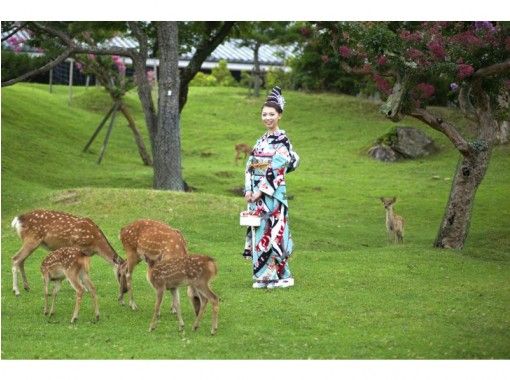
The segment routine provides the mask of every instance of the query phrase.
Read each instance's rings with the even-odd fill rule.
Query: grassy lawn
[[[243,200],[232,192],[243,185],[243,165],[234,165],[234,144],[244,142],[252,145],[264,131],[258,117],[262,99],[247,99],[245,90],[234,88],[192,88],[181,121],[184,180],[196,190],[190,194],[151,190],[152,169],[142,165],[126,121],[118,116],[103,163],[97,166],[104,130],[87,154],[81,151],[111,103],[98,89],[75,88],[73,103],[67,104],[67,88],[56,86],[53,95],[43,85],[20,84],[2,89],[2,311],[2,359],[233,359],[479,359],[510,358],[510,146],[496,146],[487,175],[477,193],[468,239],[462,251],[432,249],[459,155],[442,135],[408,118],[399,124],[419,127],[438,142],[441,152],[427,159],[387,164],[374,161],[365,154],[372,141],[395,126],[378,114],[376,104],[351,97],[326,94],[285,93],[288,106],[281,123],[302,159],[301,167],[286,179],[290,200],[290,221],[296,248],[290,264],[296,280],[296,287],[271,291],[251,289],[251,265],[241,258],[245,232],[238,224],[238,212],[245,208]],[[134,294],[139,307],[135,312],[117,303],[117,284],[109,264],[98,256],[92,259],[91,277],[97,288],[102,319],[94,324],[90,295],[85,295],[77,325],[70,325],[75,291],[65,282],[57,300],[56,314],[51,321],[43,315],[43,289],[39,266],[46,252],[39,247],[25,263],[31,290],[15,298],[12,292],[11,258],[21,245],[9,223],[15,215],[37,208],[50,208],[90,217],[101,227],[118,253],[124,255],[117,235],[121,227],[140,217],[162,220],[183,231],[191,251],[213,255],[219,264],[219,273],[212,287],[221,299],[218,335],[210,337],[211,312],[209,307],[199,330],[192,332],[192,309],[181,289],[185,332],[179,334],[176,317],[170,314],[170,296],[164,299],[161,321],[154,333],[147,332],[156,295],[145,279],[146,266],[142,262],[134,271]],[[387,244],[381,196],[397,196],[396,211],[406,219],[405,245],[395,246]],[[128,94],[128,103],[149,146],[136,93]],[[437,109],[449,119],[460,120],[460,116],[444,109]]]

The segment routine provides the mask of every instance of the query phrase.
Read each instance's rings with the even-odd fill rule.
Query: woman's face
[[[267,129],[270,130],[274,130],[278,127],[279,121],[282,115],[278,113],[275,108],[271,107],[264,106],[261,113],[261,117],[262,121]]]

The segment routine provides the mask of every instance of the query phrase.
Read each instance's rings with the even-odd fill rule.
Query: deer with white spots
[[[119,302],[123,303],[123,298],[125,293],[129,292],[129,305],[134,311],[137,307],[133,296],[132,281],[132,276],[134,268],[142,259],[155,261],[160,260],[165,261],[188,255],[187,244],[183,236],[179,230],[173,228],[162,222],[146,219],[135,221],[121,229],[120,236],[121,241],[126,253],[126,262],[122,264],[118,273],[118,279],[120,286]],[[197,296],[193,294],[193,289],[188,291],[196,313],[198,313],[199,305],[199,301]],[[172,290],[173,300],[173,311],[176,311],[176,305],[179,300],[179,294],[177,289]]]
[[[215,334],[218,327],[219,299],[217,295],[211,290],[210,285],[211,280],[216,276],[218,270],[215,261],[211,257],[203,255],[188,255],[165,261],[156,261],[149,259],[147,261],[149,268],[147,274],[147,278],[156,291],[156,303],[152,319],[150,324],[149,331],[153,331],[156,327],[157,321],[160,315],[160,310],[163,297],[165,290],[169,290],[173,293],[180,286],[186,286],[194,290],[196,296],[199,300],[199,306],[193,326],[193,330],[197,330],[204,313],[209,300],[212,306],[212,321],[211,334]],[[182,331],[184,327],[179,300],[177,298],[176,311],[179,324],[179,331]]]
[[[95,321],[99,320],[99,307],[95,288],[89,276],[90,261],[90,257],[83,253],[79,248],[73,247],[64,247],[51,252],[43,261],[41,265],[41,272],[43,276],[45,289],[45,299],[44,314],[51,317],[54,313],[55,301],[57,294],[60,289],[62,280],[67,279],[76,292],[76,298],[74,310],[71,320],[71,324],[77,320],[84,291],[87,290],[90,292],[94,305]],[[50,310],[48,310],[49,286],[50,282],[54,282],[52,294],[52,302]]]
[[[25,260],[40,246],[53,250],[64,247],[78,247],[87,257],[97,253],[117,268],[123,261],[110,244],[101,230],[91,219],[76,216],[63,212],[47,210],[36,210],[17,216],[12,221],[11,226],[15,229],[22,240],[22,246],[12,259],[13,291],[17,297],[20,293],[18,287],[18,271],[22,276],[24,289],[28,291],[29,287],[24,267]]]

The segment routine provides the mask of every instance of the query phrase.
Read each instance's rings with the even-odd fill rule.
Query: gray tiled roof
[[[232,39],[224,42],[216,48],[206,61],[211,62],[216,62],[223,59],[230,63],[244,63],[248,64],[253,63],[253,50],[247,47],[240,47],[241,40]],[[293,56],[293,48],[290,46],[279,46],[261,45],[259,52],[259,60],[262,65],[267,65],[284,66],[284,58]],[[139,45],[136,40],[130,37],[119,37],[113,38],[103,45],[106,46],[128,48],[135,48]],[[30,39],[30,35],[25,31],[19,31],[14,35],[18,40],[25,41]],[[194,53],[195,49],[191,47],[191,51],[180,56],[180,60],[190,60]],[[9,48],[9,46],[6,42],[2,42],[4,47]],[[31,51],[30,49],[24,48],[23,51]],[[4,32],[2,36],[6,35],[10,32]]]

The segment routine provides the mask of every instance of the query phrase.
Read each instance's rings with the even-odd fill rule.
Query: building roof
[[[221,60],[225,60],[230,64],[237,64],[240,67],[253,65],[253,50],[248,47],[240,46],[242,41],[238,39],[231,39],[225,41],[214,50],[204,63],[205,69]],[[294,55],[294,48],[290,46],[262,45],[259,51],[259,61],[262,66],[285,66],[285,59]],[[18,51],[37,53],[35,50],[27,46],[24,42],[30,39],[29,33],[24,30],[20,30],[6,41],[2,42],[3,47]],[[136,40],[130,37],[117,36],[102,45],[107,47],[137,48],[138,44]],[[179,59],[183,63],[189,62],[195,52],[195,48],[191,48],[189,52],[181,55]],[[7,35],[9,31],[2,33],[2,38]],[[151,60],[152,63],[158,63],[157,60]]]

